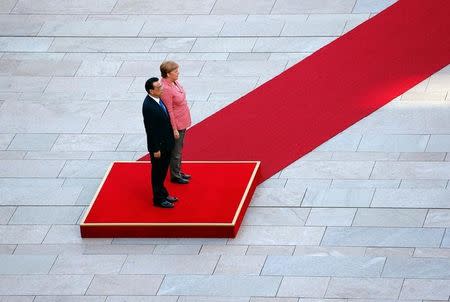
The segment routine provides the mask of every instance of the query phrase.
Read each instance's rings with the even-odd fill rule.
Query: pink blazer
[[[174,83],[162,77],[161,81],[164,85],[162,97],[161,98],[168,110],[173,130],[182,130],[188,128],[191,124],[191,118],[189,108],[186,99],[186,95],[184,89],[178,81]]]

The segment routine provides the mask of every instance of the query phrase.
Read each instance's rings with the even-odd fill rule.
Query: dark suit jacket
[[[147,95],[143,103],[142,111],[143,115],[145,128],[147,136],[147,145],[148,151],[152,153],[160,151],[171,151],[174,146],[174,136],[171,124],[169,115],[164,112],[164,111],[158,104],[154,99]]]

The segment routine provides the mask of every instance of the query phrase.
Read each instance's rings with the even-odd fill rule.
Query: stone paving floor
[[[114,160],[134,160],[146,153],[141,116],[144,79],[158,74],[158,67],[163,59],[177,60],[181,66],[182,82],[187,90],[193,121],[198,122],[253,89],[390,5],[394,0],[179,0],[164,1],[143,0],[0,0],[0,301],[166,302],[209,301],[218,302],[413,301],[450,300],[450,68],[445,68],[285,169],[259,186],[239,234],[236,239],[80,239],[78,223],[109,163]]]

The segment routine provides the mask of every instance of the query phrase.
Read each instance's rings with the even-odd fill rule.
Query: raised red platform
[[[235,237],[237,233],[256,186],[260,162],[256,161],[233,161],[229,162],[209,161],[183,162],[183,169],[193,177],[189,185],[173,184],[166,180],[166,186],[171,195],[178,196],[179,200],[172,209],[155,208],[152,203],[152,192],[150,180],[151,162],[138,162],[114,162],[106,174],[80,226],[82,237]]]

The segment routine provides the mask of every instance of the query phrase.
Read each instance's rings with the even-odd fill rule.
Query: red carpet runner
[[[184,152],[184,160],[261,160],[261,181],[268,178],[315,148],[447,65],[450,61],[450,0],[401,0],[343,36],[337,39],[286,71],[190,129],[187,133]],[[240,79],[230,77],[230,82]]]

